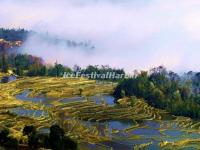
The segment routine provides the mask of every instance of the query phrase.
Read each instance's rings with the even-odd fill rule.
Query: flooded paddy
[[[100,148],[108,149],[112,148],[114,150],[132,150],[135,146],[135,148],[143,146],[147,149],[152,150],[157,149],[161,149],[160,144],[165,141],[171,143],[180,141],[188,139],[196,139],[200,138],[200,134],[194,131],[189,133],[186,131],[190,129],[180,127],[178,122],[171,120],[152,120],[154,119],[146,120],[141,120],[137,121],[132,119],[125,119],[124,120],[122,116],[121,119],[114,119],[99,121],[79,120],[84,127],[89,128],[95,128],[98,132],[99,136],[105,136],[110,138],[110,140],[92,144],[86,142],[83,147],[88,150],[97,149],[102,149]],[[96,107],[99,105],[106,104],[110,107],[115,107],[114,98],[109,95],[98,95],[94,96],[86,97],[80,96],[69,98],[65,98],[59,101],[61,104],[66,104],[73,105],[74,102],[78,102],[78,104],[86,103],[88,99],[94,102],[92,107]],[[16,95],[16,99],[31,101],[33,102],[46,103],[48,102],[48,98],[29,97],[31,91],[26,90],[20,94]],[[35,111],[22,109],[17,107],[14,111],[17,115],[22,115],[39,117],[42,115],[47,115],[49,114],[39,110]],[[48,134],[49,130],[45,128],[41,128],[40,132]],[[81,142],[80,145],[84,145]],[[67,119],[70,120],[70,117]]]
[[[28,117],[33,118],[48,117],[48,115],[49,115],[47,111],[39,110],[35,110],[27,109],[19,107],[17,108],[8,109],[10,110],[8,111],[19,116]]]
[[[82,150],[106,149],[121,150],[146,149],[169,149],[173,147],[180,147],[183,149],[200,149],[200,125],[199,121],[194,121],[189,118],[179,117],[169,115],[167,112],[154,108],[150,106],[142,100],[138,100],[133,106],[126,106],[116,105],[112,96],[108,94],[105,94],[105,91],[111,91],[114,86],[108,85],[96,85],[96,83],[92,81],[79,80],[65,81],[63,79],[39,78],[29,78],[22,80],[21,79],[5,84],[1,84],[1,89],[2,87],[0,98],[7,101],[0,101],[1,111],[1,125],[12,126],[13,135],[21,138],[21,130],[25,124],[32,124],[36,125],[39,131],[43,133],[48,133],[50,125],[57,123],[61,125],[69,136],[78,141]],[[84,90],[81,96],[78,91],[80,84]],[[13,116],[12,114],[19,116],[17,117]],[[7,113],[8,109],[11,114]]]

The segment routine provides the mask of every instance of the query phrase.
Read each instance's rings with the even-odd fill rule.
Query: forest
[[[191,71],[181,76],[171,71],[167,71],[165,67],[161,66],[152,69],[149,71],[141,71],[140,73],[136,74],[134,78],[130,79],[125,79],[119,83],[114,92],[114,95],[116,99],[122,98],[126,96],[133,97],[135,96],[139,98],[142,98],[151,105],[157,108],[165,109],[175,115],[185,116],[193,118],[200,118],[200,95],[199,90],[200,80],[200,73],[196,73]]]

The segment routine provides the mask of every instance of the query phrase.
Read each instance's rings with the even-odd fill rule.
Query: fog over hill
[[[0,3],[0,17],[1,19],[0,26],[7,28],[23,28],[36,31],[40,33],[47,33],[51,35],[55,35],[60,39],[66,39],[71,41],[75,41],[80,44],[82,41],[88,43],[90,48],[80,47],[74,48],[67,46],[66,48],[62,42],[56,45],[51,43],[46,43],[41,40],[34,37],[30,37],[24,47],[24,51],[36,55],[44,57],[46,61],[51,62],[59,61],[67,65],[79,64],[83,66],[90,64],[109,64],[110,66],[122,68],[130,72],[134,69],[148,69],[154,66],[164,65],[170,69],[179,72],[191,70],[198,71],[200,68],[199,63],[200,47],[199,43],[200,37],[200,20],[198,16],[200,15],[199,6],[200,8],[200,2],[196,0],[170,0],[166,1],[154,0],[149,1],[145,0],[67,0],[60,0],[59,2],[55,0],[28,0],[2,0]]]
[[[30,34],[21,49],[21,53],[26,53],[31,54],[42,57],[47,63],[52,63],[58,62],[64,64],[68,66],[72,66],[76,64],[80,64],[82,63],[77,61],[84,59],[79,57],[84,54],[84,56],[92,54],[94,50],[95,52],[95,46],[91,44],[93,43],[90,41],[79,41],[68,39],[63,38],[58,36],[49,35],[48,33],[42,34],[34,33],[36,34]]]

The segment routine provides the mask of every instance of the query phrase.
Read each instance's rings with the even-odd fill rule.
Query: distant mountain
[[[35,31],[30,31],[23,29],[10,29],[0,28],[0,39],[5,39],[3,40],[13,42],[18,41],[22,41],[22,43],[26,41],[29,37],[33,37],[38,39],[39,40],[44,41],[46,43],[50,43],[55,45],[59,44],[63,44],[65,46],[72,48],[78,48],[91,49],[95,49],[95,46],[89,41],[78,41],[62,38],[48,34],[49,33],[39,33]]]
[[[48,34],[49,33],[40,33],[33,32],[31,33],[31,37],[32,37],[47,44],[58,45],[62,45],[66,47],[72,48],[76,48],[91,49],[95,49],[95,46],[89,41],[79,41],[71,40],[63,38],[62,38]]]

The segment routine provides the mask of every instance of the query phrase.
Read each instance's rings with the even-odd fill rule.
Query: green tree
[[[47,70],[46,66],[42,66],[39,70],[39,73],[37,73],[41,76],[46,76],[47,74]]]
[[[79,95],[82,96],[83,88],[79,88]]]
[[[50,136],[49,134],[51,148],[54,150],[77,150],[77,143],[73,141],[73,140],[68,137],[67,138],[64,134],[64,130],[57,125],[53,125],[52,127],[51,125],[50,132]]]
[[[14,138],[9,136],[9,132],[10,133],[8,129],[6,128],[5,128],[1,130],[0,133],[0,145],[6,148],[7,149],[18,149],[18,143],[17,139]]]
[[[62,129],[57,125],[53,125],[52,127],[51,125],[50,132],[50,137],[49,135],[51,147],[53,150],[61,150],[62,146],[62,142],[64,138],[64,130]]]
[[[17,66],[16,68],[16,72],[15,73],[20,76],[23,76],[23,70],[21,66]]]
[[[23,135],[29,136],[28,137],[28,142],[29,148],[34,150],[38,148],[39,143],[39,139],[37,135],[36,128],[33,126],[25,126],[23,130]]]

